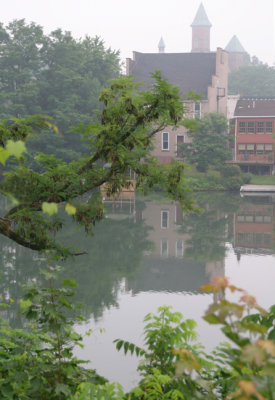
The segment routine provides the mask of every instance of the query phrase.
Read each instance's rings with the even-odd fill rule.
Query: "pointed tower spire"
[[[211,24],[205,11],[203,4],[201,3],[198,9],[195,17],[191,25],[192,29],[192,52],[210,52],[210,32]]]
[[[209,20],[203,5],[202,2],[199,7],[193,22],[191,25],[191,27],[198,26],[205,26],[210,27],[212,26]]]
[[[165,44],[163,38],[161,37],[158,45],[159,53],[164,53],[165,51]]]
[[[226,47],[225,50],[229,52],[230,53],[246,53],[245,49],[244,48],[240,42],[237,36],[235,35],[234,35],[229,42]]]
[[[249,56],[236,35],[234,35],[231,39],[227,45],[225,49],[229,54],[228,55],[228,59],[229,67],[230,71],[237,69],[247,64],[249,60]]]

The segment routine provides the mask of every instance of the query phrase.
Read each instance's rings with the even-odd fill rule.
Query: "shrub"
[[[239,166],[238,165],[234,165],[226,164],[221,166],[220,170],[219,170],[222,177],[227,177],[238,176],[241,174],[241,170]]]
[[[241,176],[233,176],[225,180],[224,184],[226,189],[234,191],[235,190],[239,190],[241,186],[243,183]]]
[[[244,184],[248,184],[250,183],[253,176],[251,173],[242,173],[241,175],[243,183]]]

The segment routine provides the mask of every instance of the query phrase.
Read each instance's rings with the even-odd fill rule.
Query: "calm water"
[[[217,275],[228,276],[232,283],[245,289],[256,296],[261,305],[267,307],[275,303],[274,284],[275,280],[274,231],[275,197],[269,196],[252,196],[241,198],[238,194],[210,193],[196,195],[196,201],[202,209],[202,213],[185,215],[176,203],[167,202],[159,197],[124,199],[115,203],[106,203],[106,219],[96,226],[92,237],[86,236],[71,225],[62,233],[62,239],[65,243],[72,244],[82,250],[88,250],[88,254],[66,263],[66,272],[64,276],[75,279],[80,285],[75,299],[83,304],[83,312],[87,320],[85,324],[77,326],[77,330],[83,333],[92,327],[93,335],[84,338],[85,348],[77,353],[82,359],[90,360],[90,365],[111,380],[120,381],[128,390],[138,379],[136,372],[137,358],[117,353],[113,340],[120,337],[142,346],[143,317],[148,313],[157,311],[158,306],[165,304],[173,306],[173,310],[182,312],[185,318],[194,318],[198,324],[199,339],[209,350],[224,339],[215,326],[210,326],[203,321],[201,317],[207,307],[213,300],[213,294],[201,294],[197,289]],[[1,237],[1,292],[15,300],[14,306],[6,316],[13,325],[20,326],[21,322],[17,312],[19,299],[22,291],[19,285],[31,279],[40,279],[38,272],[44,262],[35,253],[15,245],[6,238]]]

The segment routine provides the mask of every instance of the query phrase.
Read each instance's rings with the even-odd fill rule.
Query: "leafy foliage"
[[[87,156],[67,164],[52,155],[39,154],[35,159],[39,166],[39,171],[32,169],[24,158],[19,160],[17,164],[11,165],[0,187],[3,194],[7,193],[20,203],[16,206],[12,206],[0,220],[0,232],[26,247],[36,250],[53,250],[63,257],[76,253],[55,240],[54,234],[62,229],[63,221],[61,213],[57,212],[55,203],[59,205],[58,210],[65,207],[68,212],[68,203],[72,206],[70,210],[73,219],[79,226],[84,226],[87,233],[91,231],[93,224],[103,216],[102,200],[98,189],[104,184],[107,195],[113,195],[129,184],[127,174],[129,170],[137,174],[136,186],[144,191],[152,188],[157,184],[171,199],[176,199],[187,209],[192,209],[192,202],[189,197],[189,190],[183,178],[184,164],[175,161],[171,166],[161,166],[149,153],[155,133],[167,125],[181,123],[183,108],[178,89],[161,78],[160,71],[154,75],[155,84],[151,92],[138,91],[139,86],[129,77],[113,81],[109,88],[103,90],[100,99],[104,108],[99,112],[97,122],[79,128],[87,143]],[[3,151],[7,151],[9,140],[25,141],[39,123],[39,127],[47,127],[51,124],[47,118],[30,117],[26,119],[3,120],[1,138]],[[93,190],[87,202],[79,201],[78,197]],[[40,213],[45,210],[49,215]]]
[[[228,149],[229,138],[226,134],[227,130],[227,119],[221,114],[213,113],[209,113],[199,120],[198,120],[194,129],[189,132],[192,139],[192,143],[182,143],[183,153],[189,163],[195,164],[198,171],[206,172],[211,165],[218,169],[226,160],[230,159],[230,153]]]
[[[125,353],[136,354],[143,359],[139,367],[142,376],[140,383],[126,395],[119,384],[107,382],[94,371],[84,369],[81,361],[73,357],[73,347],[81,344],[81,336],[73,331],[73,323],[81,317],[72,317],[74,307],[70,299],[74,293],[75,282],[68,279],[64,280],[61,288],[54,288],[53,283],[60,272],[60,267],[50,267],[42,273],[50,283],[49,289],[38,287],[37,282],[28,284],[26,293],[21,301],[22,313],[32,323],[23,330],[13,329],[2,319],[0,325],[0,394],[2,399],[26,399],[41,398],[46,400],[63,399],[77,400],[104,399],[116,400],[169,399],[242,399],[246,400],[261,399],[272,399],[275,393],[274,378],[275,345],[274,336],[275,305],[268,312],[258,305],[255,298],[244,291],[230,284],[227,278],[218,277],[200,289],[216,294],[214,303],[209,306],[204,318],[209,324],[220,324],[225,335],[230,341],[219,346],[210,354],[206,354],[202,346],[196,342],[195,322],[191,320],[184,320],[180,313],[174,312],[167,306],[160,307],[157,315],[149,314],[145,317],[144,350],[124,340],[116,340],[117,349],[123,348]],[[240,303],[235,303],[225,298],[227,291],[240,294]],[[7,307],[11,300],[7,298],[1,307]]]
[[[119,53],[110,49],[105,49],[103,41],[97,37],[93,38],[87,37],[77,40],[73,38],[70,32],[62,32],[59,28],[48,35],[44,33],[42,27],[33,23],[28,24],[25,20],[15,20],[5,26],[1,23],[0,32],[0,44],[1,58],[0,62],[1,102],[4,106],[0,118],[15,117],[25,117],[29,115],[44,113],[51,116],[63,132],[67,130],[69,126],[90,121],[93,112],[98,106],[98,97],[101,89],[106,86],[108,80],[112,78],[118,78],[120,72]]]
[[[52,117],[62,133],[68,132],[70,125],[92,122],[94,110],[99,107],[98,97],[102,89],[107,86],[108,79],[118,78],[120,73],[119,53],[105,48],[103,41],[99,37],[92,38],[87,36],[83,39],[74,39],[70,32],[62,32],[59,28],[46,36],[41,26],[32,23],[28,24],[25,20],[14,20],[6,26],[0,25],[0,76],[1,92],[0,97],[2,106],[0,115],[0,119],[25,117],[36,114],[44,114]],[[77,132],[72,132],[65,135],[54,135],[50,130],[46,129],[40,133],[39,138],[31,138],[29,142],[32,151],[41,151],[56,154],[67,162],[75,159],[86,151]]]
[[[258,305],[255,298],[244,291],[230,284],[227,278],[217,276],[212,281],[200,289],[206,292],[212,292],[216,294],[218,300],[209,306],[204,318],[209,324],[221,324],[223,333],[229,339],[231,344],[225,343],[217,347],[212,354],[207,355],[199,344],[190,344],[188,339],[194,339],[196,335],[193,329],[195,325],[194,321],[186,321],[182,324],[182,315],[178,313],[172,313],[168,307],[160,307],[157,316],[149,315],[144,320],[149,323],[145,326],[145,338],[146,350],[138,352],[144,359],[139,367],[143,376],[138,387],[133,389],[130,393],[130,399],[157,398],[164,399],[168,398],[199,399],[241,399],[245,400],[254,399],[273,399],[275,394],[274,373],[275,349],[274,334],[275,306],[271,307],[269,313]],[[225,299],[226,291],[241,293],[240,304]],[[127,343],[117,340],[117,348],[121,347]]]
[[[60,268],[50,268],[42,273],[50,282],[50,289],[37,287],[37,283],[30,283],[26,289],[26,293],[21,302],[21,308],[25,318],[31,323],[24,329],[12,329],[5,320],[0,319],[0,399],[32,399],[36,398],[47,399],[68,399],[76,390],[81,381],[104,384],[105,380],[97,375],[94,371],[83,368],[83,362],[73,356],[74,347],[81,344],[82,337],[73,330],[74,319],[67,317],[67,309],[72,313],[75,307],[70,300],[74,293],[72,289],[75,285],[74,281],[67,280],[63,282],[63,288],[54,288],[53,283]],[[5,302],[1,307],[8,307]],[[75,316],[79,321],[80,317]]]

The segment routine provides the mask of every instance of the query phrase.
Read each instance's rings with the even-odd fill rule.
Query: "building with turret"
[[[194,20],[191,25],[193,34],[192,45],[192,51],[189,53],[167,53],[165,50],[165,44],[162,36],[158,44],[158,53],[149,53],[133,52],[133,57],[126,60],[126,71],[127,75],[133,75],[136,80],[143,83],[145,88],[149,89],[152,85],[153,81],[151,74],[157,70],[161,71],[163,78],[167,79],[169,83],[179,86],[181,95],[186,108],[186,116],[190,118],[198,118],[209,112],[219,112],[227,116],[227,97],[228,75],[228,53],[219,47],[215,52],[210,52],[210,32],[211,24],[207,16],[203,5],[201,4],[196,15]],[[175,158],[182,159],[181,143],[190,141],[185,128],[180,126],[177,130],[173,127],[167,127],[156,135],[154,149],[152,153],[161,163],[168,164]],[[201,101],[194,102],[187,100],[189,91],[192,91],[202,95]]]
[[[210,30],[212,26],[207,15],[204,7],[201,2],[194,19],[191,25],[192,31],[192,45],[191,52],[202,53],[210,52]],[[230,71],[237,69],[249,63],[249,56],[236,35],[234,35],[225,48],[228,53],[228,62]]]
[[[210,34],[211,24],[208,18],[204,8],[203,4],[201,3],[198,10],[194,20],[191,25],[192,29],[192,48],[191,52],[201,53],[210,52]]]

